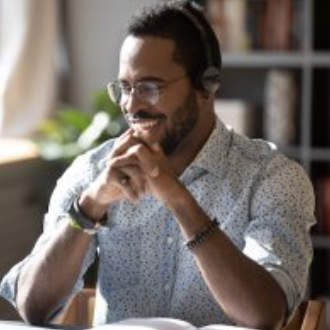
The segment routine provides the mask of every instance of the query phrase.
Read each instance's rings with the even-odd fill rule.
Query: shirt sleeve
[[[35,245],[29,255],[11,269],[3,279],[0,285],[0,295],[10,302],[16,308],[16,297],[17,285],[21,270],[36,255],[45,248],[54,235],[64,223],[68,221],[67,212],[73,200],[79,196],[89,183],[94,175],[94,170],[91,168],[88,156],[80,156],[65,172],[58,181],[51,198],[48,211],[44,218],[44,226],[42,235],[38,239]],[[81,269],[80,274],[72,292],[68,299],[77,291],[81,289],[84,284],[83,279],[83,275],[92,263],[95,257],[96,245],[96,236],[91,244],[87,253]],[[66,302],[66,301],[63,302],[63,306]]]
[[[301,166],[281,155],[276,155],[265,168],[264,174],[256,185],[251,207],[252,220],[245,236],[245,243],[244,253],[259,264],[269,271],[285,293],[288,305],[288,318],[295,311],[304,296],[308,280],[308,275],[313,253],[310,231],[311,226],[315,224],[314,210],[315,204],[314,192],[310,181]]]

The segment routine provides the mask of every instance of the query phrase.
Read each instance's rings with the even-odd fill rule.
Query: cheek
[[[171,93],[174,95],[168,96],[164,96],[164,97],[161,102],[157,108],[157,112],[158,111],[163,114],[169,119],[173,118],[173,117],[177,116],[178,112],[182,113],[182,111],[188,110],[190,105],[190,104],[192,97],[195,101],[196,99],[196,93],[194,89],[190,88],[187,92],[186,88],[182,93],[179,89],[174,93]]]

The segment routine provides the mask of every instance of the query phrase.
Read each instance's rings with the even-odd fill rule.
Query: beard
[[[189,94],[184,101],[181,107],[178,107],[173,116],[171,120],[171,127],[173,128],[166,129],[165,135],[160,144],[165,154],[168,155],[172,154],[176,149],[180,143],[192,130],[195,127],[198,120],[198,109],[197,100],[195,92],[192,89]]]
[[[163,114],[153,114],[146,110],[141,110],[134,114],[130,114],[124,109],[122,109],[124,115],[130,127],[135,119],[156,119],[167,120],[169,124],[165,131],[164,135],[159,142],[164,154],[169,155],[173,153],[181,142],[192,130],[195,127],[199,117],[199,113],[198,109],[197,98],[194,90],[192,88],[189,93],[183,102],[173,113],[170,118]]]

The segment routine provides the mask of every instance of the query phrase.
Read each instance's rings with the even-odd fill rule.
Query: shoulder
[[[273,157],[279,154],[278,150],[275,144],[265,140],[259,139],[252,139],[245,136],[239,134],[233,133],[232,150],[237,157],[241,157],[247,161],[259,163],[262,161],[270,160]]]
[[[238,134],[234,134],[231,152],[231,157],[236,161],[239,159],[247,164],[255,165],[261,170],[265,170],[265,173],[276,171],[293,174],[294,175],[308,177],[303,167],[299,163],[280,152],[274,143],[260,139],[252,139]]]
[[[238,134],[234,134],[230,157],[230,161],[233,165],[238,163],[245,173],[247,171],[254,176],[255,180],[254,182],[257,186],[272,185],[277,187],[283,191],[284,189],[295,190],[303,190],[311,196],[313,193],[313,188],[310,180],[305,170],[301,164],[278,151],[277,147],[273,143],[259,139],[251,139]]]

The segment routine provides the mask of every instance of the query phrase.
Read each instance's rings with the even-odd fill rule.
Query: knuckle
[[[138,156],[142,156],[145,152],[145,146],[141,144],[137,144],[139,145],[136,145],[132,148],[134,148],[134,153]]]

